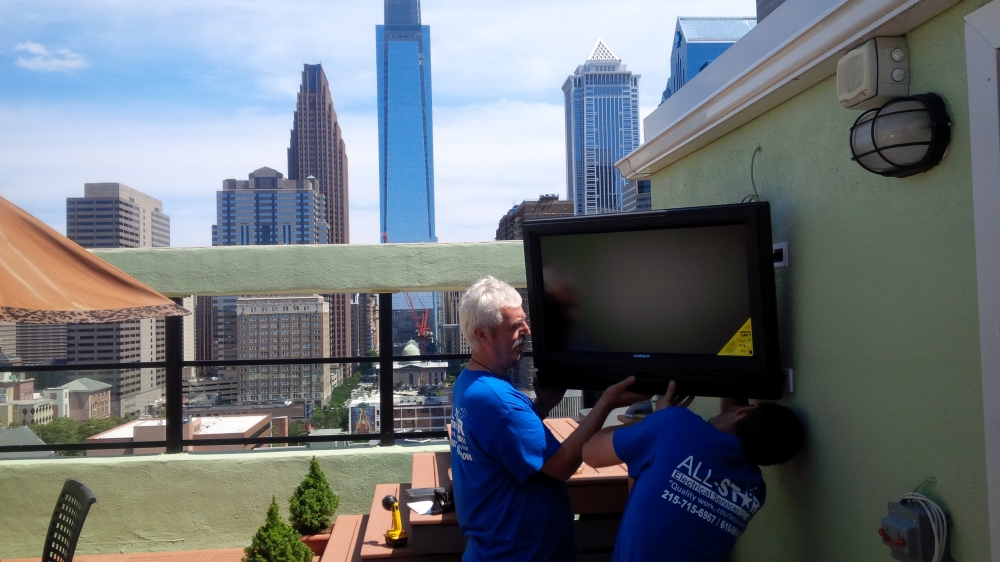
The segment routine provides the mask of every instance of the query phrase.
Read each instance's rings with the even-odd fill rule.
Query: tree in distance
[[[357,389],[362,377],[359,373],[344,380],[341,386],[332,388],[329,406],[321,408],[313,413],[310,419],[313,428],[318,429],[340,428],[345,431],[348,429],[349,409],[347,405],[351,398],[353,390]]]
[[[308,433],[307,427],[305,422],[301,421],[292,421],[288,427],[288,436],[294,436],[307,435]]]
[[[330,527],[332,517],[339,505],[339,497],[332,492],[327,479],[314,456],[310,463],[308,474],[298,486],[289,501],[290,521],[292,527],[302,535],[316,534]]]
[[[34,433],[47,444],[60,444],[85,443],[87,438],[124,424],[136,419],[135,416],[128,415],[123,417],[112,416],[105,418],[95,418],[81,422],[68,418],[61,417],[55,418],[47,424],[30,424],[29,426]],[[59,451],[59,456],[84,456],[84,451]]]
[[[268,509],[266,521],[257,531],[253,538],[250,546],[244,549],[245,555],[241,562],[311,562],[313,557],[311,549],[301,541],[299,534],[281,518],[278,505],[273,495],[272,501]]]

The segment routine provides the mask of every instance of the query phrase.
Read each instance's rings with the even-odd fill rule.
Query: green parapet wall
[[[97,497],[84,526],[76,554],[105,554],[247,547],[255,530],[263,524],[272,495],[276,496],[284,517],[288,516],[288,499],[307,472],[311,457],[315,454],[340,502],[337,515],[369,513],[376,484],[387,482],[410,482],[413,452],[447,451],[447,445],[409,447],[379,447],[324,451],[265,451],[229,454],[185,454],[113,457],[75,457],[33,460],[0,461],[0,559],[40,557],[52,511],[65,478],[71,478],[86,484]]]
[[[197,248],[95,249],[93,253],[169,297],[269,294],[362,293],[392,293],[407,290],[441,291],[465,289],[482,277],[491,275],[516,287],[526,287],[523,244],[520,240],[496,242],[415,244],[237,246]]]

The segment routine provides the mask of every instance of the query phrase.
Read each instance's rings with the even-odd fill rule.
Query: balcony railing
[[[526,286],[522,242],[513,242],[426,244],[259,246],[95,250],[95,254],[174,300],[189,296],[326,294],[331,293],[374,293],[379,295],[380,433],[374,434],[306,435],[299,436],[202,439],[183,439],[182,370],[186,367],[225,367],[254,365],[339,364],[372,362],[372,357],[348,357],[223,361],[184,361],[182,317],[168,317],[165,322],[165,361],[124,363],[78,363],[66,365],[0,367],[0,372],[39,372],[134,368],[161,368],[165,370],[166,434],[164,441],[143,441],[130,444],[130,449],[158,448],[170,453],[182,453],[186,446],[297,444],[316,442],[374,440],[385,446],[415,434],[394,431],[393,392],[393,361],[469,359],[465,354],[405,356],[394,356],[392,336],[392,293],[407,291],[461,291],[487,274],[519,287]],[[0,452],[60,451],[122,449],[122,443],[70,443],[0,447]],[[446,437],[446,431],[421,431],[420,438]]]

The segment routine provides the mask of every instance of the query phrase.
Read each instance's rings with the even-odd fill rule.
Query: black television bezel
[[[781,398],[782,391],[770,214],[769,204],[764,202],[672,209],[658,211],[554,218],[524,221],[523,233],[533,357],[543,387],[600,390],[631,375],[638,379],[631,389],[647,393],[663,393],[669,381],[676,380],[679,394],[698,396],[717,396],[774,399]],[[745,230],[748,282],[753,333],[754,356],[750,357],[715,356],[680,354],[656,354],[644,359],[640,349],[634,353],[576,352],[549,350],[545,342],[544,289],[542,285],[540,240],[547,236],[633,231],[722,225],[741,224]]]

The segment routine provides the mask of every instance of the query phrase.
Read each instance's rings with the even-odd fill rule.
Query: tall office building
[[[268,167],[262,167],[249,174],[247,180],[228,179],[223,181],[223,190],[217,193],[217,224],[212,226],[213,246],[322,244],[328,242],[330,234],[327,219],[326,201],[317,178],[312,177],[296,180],[285,179],[282,174]],[[239,360],[238,321],[238,296],[213,297],[212,353],[215,360]],[[230,378],[237,377],[236,367],[219,368],[219,375]],[[329,321],[329,309],[323,315],[324,321]],[[323,341],[330,343],[328,334]],[[329,350],[322,357],[330,357]]]
[[[85,183],[83,198],[67,198],[67,237],[86,248],[119,248],[168,247],[170,243],[170,218],[161,212],[162,202],[120,183]]]
[[[22,364],[22,360],[17,353],[17,346],[16,323],[0,321],[0,366],[18,366]],[[9,372],[5,373],[0,373],[0,381],[10,380],[11,381],[20,379],[20,375],[15,372]],[[4,394],[0,389],[0,397]]]
[[[442,295],[440,308],[441,312],[439,321],[438,348],[439,352],[447,354],[471,353],[471,348],[468,342],[461,333],[459,322],[459,305],[464,291],[446,291]]]
[[[213,360],[214,356],[213,349],[214,334],[213,329],[213,297],[209,296],[196,296],[196,301],[194,313],[195,321],[195,360]],[[214,371],[214,368],[208,368],[204,372]]]
[[[351,295],[352,323],[352,354],[356,356],[363,356],[369,351],[379,349],[378,342],[378,296],[374,294],[358,293]]]
[[[65,362],[67,357],[67,324],[37,324],[17,323],[16,328],[17,354],[22,360],[24,365],[41,365]]]
[[[169,217],[163,213],[161,201],[120,183],[86,183],[83,198],[67,198],[67,237],[86,248],[129,248],[166,247],[170,245]],[[144,319],[110,324],[70,324],[66,326],[66,359],[69,364],[96,362],[152,362],[165,360],[164,319]],[[164,403],[165,371],[161,369],[144,368],[77,372],[69,374],[70,378],[88,377],[111,385],[111,414],[116,415],[153,413]]]
[[[613,164],[639,146],[639,134],[638,75],[633,75],[603,41],[599,38],[587,60],[563,84],[565,104],[567,177],[567,198],[573,202],[575,215],[622,212],[622,189],[626,182]]]
[[[377,94],[381,230],[392,243],[435,241],[433,142],[430,45],[430,26],[421,25],[419,0],[384,0],[384,25],[376,26]]]
[[[384,0],[384,25],[376,26],[377,97],[380,197],[380,227],[383,241],[398,243],[435,242],[433,138],[430,39],[430,26],[421,25],[420,0]],[[418,314],[429,311],[432,331],[437,332],[438,295],[434,293],[412,293],[408,294]],[[393,298],[393,309],[399,311],[409,307],[408,301],[400,294]],[[405,344],[412,335],[394,344]]]
[[[670,59],[671,63],[671,75],[661,98],[661,104],[670,97],[755,26],[758,19],[751,17],[678,17]],[[781,2],[758,0],[759,11],[762,3],[767,4],[764,8],[768,13]]]
[[[0,321],[0,351],[2,351],[11,357],[17,357],[17,340],[16,323],[10,322]]]
[[[254,245],[328,244],[330,231],[327,220],[326,199],[323,195],[317,177],[298,180],[285,179],[281,173],[267,167],[262,167],[249,174],[248,180],[227,179],[223,181],[223,190],[217,193],[217,224],[212,226],[213,246]]]
[[[324,196],[326,206],[325,217],[329,230],[328,241],[318,243],[349,244],[348,162],[345,144],[333,105],[328,82],[322,66],[305,64],[296,108],[288,153],[288,179],[293,180],[303,180],[313,177],[317,183],[318,192]],[[349,294],[333,294],[326,297],[330,303],[331,354],[338,357],[350,355],[351,335]]]

